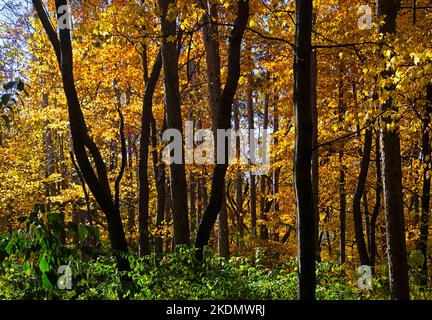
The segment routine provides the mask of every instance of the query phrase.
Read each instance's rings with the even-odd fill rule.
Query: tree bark
[[[232,106],[240,75],[240,56],[242,39],[246,28],[249,16],[249,0],[239,0],[237,16],[229,41],[228,64],[228,74],[225,86],[221,96],[221,101],[218,109],[217,122],[217,128],[227,130],[231,128],[231,118]],[[209,203],[205,211],[199,227],[196,241],[197,255],[198,259],[203,259],[203,249],[208,243],[212,229],[222,205],[223,196],[223,192],[225,180],[225,176],[228,166],[228,144],[226,140],[220,143],[224,148],[225,154],[225,164],[217,163],[214,170],[212,178],[212,184]],[[216,153],[221,152],[216,147]],[[215,145],[218,145],[217,138]]]
[[[296,0],[296,33],[294,65],[294,108],[296,129],[295,140],[294,169],[294,179],[297,207],[297,222],[299,269],[299,284],[298,297],[302,300],[311,300],[315,299],[316,276],[315,271],[316,237],[316,218],[314,208],[311,169],[313,138],[312,96],[312,85],[311,72],[312,50],[311,38],[312,28],[312,0]]]
[[[227,212],[226,197],[224,196],[222,207],[219,214],[218,219],[218,252],[221,257],[228,258],[230,257],[230,249],[228,225],[228,217]]]
[[[179,86],[178,63],[178,51],[176,42],[177,28],[176,19],[167,19],[168,6],[175,4],[175,0],[159,0],[159,6],[161,10],[161,28],[163,36],[162,41],[162,59],[163,63],[167,124],[167,129],[176,129],[183,135],[180,99]],[[170,180],[173,215],[174,229],[174,244],[177,245],[181,244],[190,245],[190,234],[188,216],[186,177],[184,159],[184,145],[182,140],[181,148],[182,152],[182,163],[178,164],[174,163],[170,165],[171,181]]]
[[[277,166],[279,167],[276,167],[273,173],[273,191],[272,189],[273,196],[277,196],[279,193],[279,182],[281,167]],[[279,120],[278,101],[277,97],[275,97],[273,111],[273,123],[274,131],[276,134],[279,130]],[[279,203],[278,199],[275,199],[273,205],[273,212],[274,216],[277,216],[279,212]],[[273,231],[273,238],[275,241],[279,241],[279,234],[277,230],[278,229],[274,230]],[[279,140],[276,136],[274,139],[274,145],[278,144]],[[274,159],[275,162],[279,159]]]
[[[344,264],[346,259],[346,202],[345,179],[345,169],[343,164],[343,160],[344,152],[341,150],[339,153],[339,161],[340,165],[339,176],[339,202],[340,210],[339,214],[340,236],[340,244],[339,242],[340,250],[340,265]]]
[[[130,237],[135,227],[135,202],[133,192],[129,192],[128,194],[127,201],[128,202],[127,207],[127,230],[129,234],[129,238]],[[133,149],[132,144],[133,144],[131,135],[129,135],[128,140],[128,161],[129,179],[132,183],[134,180],[133,156]]]
[[[254,135],[253,130],[255,129],[254,120],[253,92],[253,76],[252,71],[248,74],[247,81],[247,111],[249,134],[249,141],[251,141],[251,135]],[[256,235],[256,224],[257,220],[256,203],[256,187],[255,176],[251,171],[250,176],[250,199],[249,206],[251,218],[251,233],[254,238]],[[251,158],[254,153],[250,153]]]
[[[375,149],[375,158],[376,176],[375,199],[375,203],[371,218],[370,225],[370,231],[369,238],[370,248],[369,252],[370,258],[370,264],[373,269],[375,265],[376,249],[376,228],[377,220],[381,206],[382,179],[381,172],[380,149],[379,134],[376,138]]]
[[[236,204],[237,222],[237,226],[240,238],[242,238],[244,230],[243,229],[243,216],[242,218],[243,210],[243,204],[242,175],[239,169],[236,174],[236,181],[235,185],[236,193]],[[234,128],[237,133],[240,128],[240,116],[239,103],[235,101],[234,106]],[[239,139],[236,139],[236,158],[240,160],[240,143]]]
[[[190,226],[192,242],[194,237],[196,230],[197,215],[196,204],[196,191],[197,185],[196,181],[195,174],[196,173],[192,172],[190,174],[189,192],[190,214]]]
[[[215,138],[217,134],[218,109],[220,105],[222,92],[220,69],[221,64],[220,59],[219,34],[217,24],[211,22],[217,22],[218,18],[218,4],[212,1],[211,3],[204,3],[207,14],[205,14],[203,18],[204,22],[203,33],[205,48],[207,68],[207,74],[209,98],[212,120],[212,128]],[[229,234],[227,214],[225,199],[221,211],[219,214],[218,233],[219,253],[222,256],[229,257]]]
[[[400,138],[397,130],[387,128],[387,124],[395,124],[391,116],[383,115],[381,119],[381,128],[380,132],[383,184],[384,203],[386,222],[387,248],[389,271],[390,289],[392,297],[400,300],[409,300],[408,270],[403,204],[402,177],[400,147]],[[400,5],[400,0],[377,0],[377,12],[378,16],[385,16],[383,24],[379,26],[379,32],[383,34],[385,39],[386,35],[396,33],[396,20]],[[379,107],[384,112],[390,110],[397,111],[397,108],[390,98]],[[394,71],[383,71],[382,74],[383,79],[390,77]],[[390,87],[385,88],[390,91],[395,88]]]
[[[147,82],[144,94],[141,121],[141,134],[140,139],[139,162],[138,174],[139,186],[138,211],[139,239],[140,255],[151,255],[149,227],[149,203],[150,193],[148,171],[148,166],[149,148],[151,123],[153,118],[153,114],[152,110],[153,106],[153,96],[160,74],[162,67],[162,59],[160,51],[157,56],[152,70]],[[143,65],[147,65],[144,54],[143,55]]]
[[[312,51],[311,67],[312,89],[312,107],[313,129],[313,137],[312,170],[312,178],[313,198],[315,217],[315,224],[316,246],[316,257],[318,262],[322,261],[321,260],[321,251],[319,239],[319,224],[320,220],[319,211],[319,160],[318,137],[318,120],[317,97],[317,82],[318,72],[317,63],[316,50]]]
[[[108,180],[107,169],[103,160],[100,152],[96,145],[89,135],[88,130],[80,104],[76,90],[73,69],[73,59],[70,30],[65,28],[59,30],[60,37],[58,37],[52,25],[40,0],[32,0],[33,4],[45,30],[55,51],[62,77],[63,87],[67,101],[70,127],[73,147],[77,162],[82,174],[92,193],[106,216],[110,241],[117,261],[117,266],[120,271],[126,271],[130,269],[129,262],[124,256],[128,249],[119,208],[116,204],[111,192]],[[57,13],[60,7],[68,4],[67,0],[56,0],[55,3]],[[96,169],[95,171],[89,158],[87,151],[88,149]],[[59,13],[57,19],[61,18]]]
[[[205,49],[207,69],[207,81],[212,121],[212,126],[214,133],[216,133],[218,109],[220,104],[222,91],[221,82],[221,76],[220,72],[221,68],[220,55],[219,36],[218,27],[216,23],[218,18],[218,12],[217,3],[213,1],[210,3],[207,0],[203,1],[205,7],[203,8],[209,13],[204,15],[203,20],[204,25],[203,28],[203,34]]]
[[[156,225],[157,233],[155,237],[155,256],[158,261],[162,258],[163,250],[163,240],[161,235],[163,222],[165,219],[165,187],[166,181],[165,162],[158,163],[162,156],[160,151],[159,153],[156,148],[157,146],[157,133],[156,120],[152,116],[151,129],[152,157],[153,161],[153,170],[156,183],[157,201]],[[165,126],[165,121],[162,127],[162,131],[164,130]]]
[[[353,200],[353,215],[356,244],[361,265],[370,265],[370,261],[367,249],[363,231],[363,222],[361,208],[361,201],[365,188],[366,181],[369,168],[372,143],[372,131],[368,128],[365,133],[365,137],[362,158],[360,164],[360,171],[358,180]]]
[[[432,110],[432,85],[428,84],[426,91],[426,104],[423,119],[422,149],[422,154],[421,156],[423,164],[423,182],[421,200],[420,232],[420,240],[418,244],[418,247],[424,257],[424,262],[422,266],[422,276],[421,283],[423,286],[427,286],[428,274],[427,264],[428,254],[428,244],[429,222],[430,201],[431,181],[430,175],[431,165],[431,148],[430,129]]]
[[[262,175],[260,178],[260,218],[262,222],[260,226],[260,240],[268,240],[268,227],[265,221],[269,220],[268,219],[267,214],[269,209],[267,205],[268,202],[266,196],[266,182],[267,176]],[[267,93],[265,97],[264,110],[263,129],[268,131],[269,117],[269,97]]]

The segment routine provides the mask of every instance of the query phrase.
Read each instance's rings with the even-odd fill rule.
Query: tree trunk
[[[311,66],[312,88],[312,107],[313,129],[313,137],[312,170],[312,178],[313,198],[315,217],[316,252],[316,257],[318,262],[322,261],[321,260],[321,252],[319,238],[318,239],[319,231],[319,224],[320,220],[319,211],[319,161],[318,138],[318,120],[317,97],[317,79],[318,75],[317,62],[316,52],[314,49],[312,52]]]
[[[59,39],[40,0],[33,0],[33,4],[51,43],[55,51],[62,77],[63,87],[67,101],[69,119],[73,148],[78,165],[84,178],[96,200],[105,214],[107,219],[109,239],[117,261],[117,266],[120,271],[126,271],[130,269],[129,262],[124,256],[128,249],[118,205],[114,200],[109,185],[106,165],[101,155],[100,151],[88,133],[88,130],[81,107],[75,85],[73,70],[73,59],[70,30],[65,28],[59,30]],[[55,0],[56,12],[62,6],[67,6],[67,0]],[[61,14],[58,12],[57,19],[61,19]],[[88,158],[90,153],[93,161]],[[91,166],[94,162],[95,169]]]
[[[264,221],[268,221],[267,214],[268,210],[267,206],[266,189],[266,182],[267,176],[262,175],[260,178],[260,218],[262,222],[260,226],[260,240],[268,240],[268,229],[267,225]],[[265,97],[264,109],[263,130],[268,130],[269,116],[269,97],[267,93]]]
[[[163,36],[162,41],[162,57],[164,73],[164,80],[167,123],[167,128],[177,130],[183,135],[179,87],[178,62],[178,51],[176,41],[171,39],[177,35],[177,30],[176,19],[167,19],[168,6],[175,4],[175,0],[159,0],[159,4],[161,11],[161,28]],[[174,229],[174,245],[183,244],[190,245],[190,236],[188,214],[186,178],[184,159],[184,145],[182,140],[181,147],[182,157],[182,164],[173,163],[170,167],[171,181],[170,180],[173,215]]]
[[[172,209],[171,195],[170,192],[165,192],[165,219],[164,219],[166,224],[168,225],[171,223]],[[170,252],[172,247],[172,237],[168,236],[165,239],[165,252]],[[170,190],[170,179],[168,178],[166,182],[165,189],[166,190]]]
[[[218,252],[221,257],[228,258],[230,257],[229,233],[228,228],[229,228],[228,223],[227,208],[225,195],[224,197],[222,207],[219,214],[218,219]]]
[[[243,200],[242,179],[242,175],[240,170],[237,170],[236,177],[236,182],[235,186],[236,190],[236,202],[237,222],[237,226],[240,238],[244,237],[243,236],[243,220],[242,216],[243,206]],[[237,133],[240,128],[240,124],[239,103],[235,101],[234,106],[234,128]],[[240,160],[240,143],[239,139],[236,139],[236,158]]]
[[[153,97],[162,66],[162,60],[161,53],[159,52],[154,63],[153,69],[150,76],[147,81],[144,95],[141,122],[141,132],[140,141],[138,178],[139,182],[138,216],[139,234],[139,239],[140,255],[151,255],[149,228],[149,203],[150,193],[148,171],[149,143],[150,143],[150,128],[153,115],[152,111],[153,103]],[[147,65],[145,59],[143,53],[143,65]]]
[[[340,265],[344,264],[346,259],[346,203],[345,180],[345,169],[343,163],[343,158],[344,154],[342,150],[339,153],[339,161],[340,165],[339,176],[339,201],[340,211],[339,215],[340,233]]]
[[[191,234],[192,242],[196,231],[197,212],[196,207],[196,191],[197,185],[194,171],[190,173],[189,194],[189,198],[190,206],[189,204],[190,210],[190,226]]]
[[[364,222],[365,231],[367,247],[367,251],[369,254],[369,262],[370,260],[370,246],[371,246],[369,234],[370,234],[370,220],[369,213],[368,196],[368,192],[365,187],[365,190],[362,197]]]
[[[296,129],[295,142],[294,167],[294,179],[297,207],[297,222],[299,269],[299,286],[298,297],[302,300],[311,300],[315,299],[316,276],[315,271],[316,237],[316,219],[313,201],[313,192],[311,170],[313,138],[312,93],[311,65],[312,55],[311,34],[312,32],[312,0],[296,0],[296,36],[294,64],[294,108]]]
[[[368,173],[370,161],[370,157],[372,144],[372,131],[368,128],[365,133],[365,137],[362,158],[360,164],[360,171],[358,180],[353,200],[353,214],[355,237],[358,252],[361,265],[370,265],[370,261],[363,232],[363,222],[361,208],[361,202],[362,196],[364,191]]]
[[[210,3],[206,0],[203,3],[205,7],[203,8],[209,13],[204,15],[203,20],[204,25],[203,28],[203,34],[205,49],[207,69],[207,81],[211,111],[213,133],[216,133],[218,117],[217,119],[219,105],[220,105],[222,91],[221,84],[221,76],[220,72],[221,68],[220,55],[220,49],[218,40],[219,36],[218,28],[217,24],[211,23],[213,21],[217,21],[218,17],[217,3],[213,1]]]
[[[381,197],[382,185],[381,168],[380,153],[380,149],[379,134],[376,138],[375,149],[375,156],[376,176],[375,199],[375,203],[371,218],[370,225],[370,231],[369,238],[370,248],[369,252],[370,258],[370,264],[373,269],[375,265],[376,249],[376,226],[377,220],[381,206]]]
[[[276,167],[273,173],[273,191],[272,189],[273,196],[277,196],[279,193],[279,181],[281,168],[280,167]],[[274,101],[273,116],[273,123],[274,131],[276,134],[279,130],[279,116],[278,105],[277,107],[278,100],[276,96]],[[273,208],[273,212],[274,216],[277,216],[279,212],[279,203],[278,198],[274,200]],[[273,237],[275,241],[279,241],[279,235],[277,230],[273,230]],[[277,137],[275,137],[274,140],[274,145],[277,145],[279,141]],[[274,159],[275,162],[279,159]]]
[[[156,226],[157,233],[155,237],[155,256],[157,260],[161,260],[163,253],[163,240],[161,235],[162,229],[162,225],[165,218],[165,185],[166,181],[165,162],[158,163],[162,156],[160,151],[158,154],[157,148],[157,132],[156,121],[153,116],[151,126],[151,137],[152,149],[153,169],[156,183],[157,201]],[[162,132],[165,127],[165,121],[162,130]]]
[[[253,94],[253,76],[252,71],[248,75],[247,80],[248,78],[247,85],[247,113],[248,119],[249,137],[249,141],[252,141],[251,135],[254,135],[253,130],[255,129],[254,122],[254,117]],[[257,236],[256,235],[256,224],[257,220],[256,205],[256,189],[255,176],[251,170],[250,177],[250,201],[249,206],[251,218],[251,231],[253,237]],[[250,152],[250,157],[252,158],[255,150],[251,150],[254,152]],[[250,163],[254,162],[254,159],[250,159],[252,161]]]
[[[215,138],[217,134],[218,109],[220,105],[222,92],[221,84],[220,65],[220,51],[218,39],[219,38],[218,25],[209,22],[218,21],[218,5],[215,1],[210,3],[204,4],[208,14],[204,15],[203,19],[204,21],[203,34],[205,47],[207,68],[207,74],[209,98],[212,120],[212,128]],[[218,232],[219,250],[219,254],[225,257],[229,257],[229,241],[228,243],[229,234],[227,214],[225,200],[219,215]]]
[[[217,122],[217,129],[222,129],[227,130],[231,128],[231,118],[232,106],[240,75],[240,56],[242,39],[246,28],[249,16],[249,0],[238,0],[238,14],[229,41],[228,64],[228,74],[225,86],[221,96],[221,101],[218,109]],[[228,143],[225,138],[224,141],[219,141],[219,144],[224,147],[225,155],[225,159],[224,163],[217,163],[214,170],[212,178],[212,184],[209,203],[205,211],[199,227],[196,241],[197,255],[198,259],[203,259],[203,249],[208,243],[212,229],[222,205],[224,184],[225,182],[225,176],[228,166]],[[216,148],[216,154],[221,152],[220,148]],[[216,139],[215,145],[217,145],[219,139]]]
[[[431,179],[429,174],[431,169],[431,150],[430,129],[432,109],[432,85],[429,84],[427,87],[425,113],[424,111],[423,124],[422,148],[423,176],[423,183],[421,199],[420,235],[420,240],[418,244],[418,247],[424,257],[424,262],[422,268],[422,274],[423,272],[421,283],[423,286],[427,286],[428,272],[427,266],[428,252],[428,236],[429,230],[428,226],[429,222],[430,198],[431,184]]]
[[[390,288],[392,298],[407,300],[409,296],[408,271],[403,202],[401,161],[400,148],[400,139],[398,131],[393,129],[388,128],[387,124],[395,124],[391,116],[383,115],[381,119],[381,129],[380,131],[384,203],[386,222],[387,248],[389,270]],[[400,5],[400,0],[377,0],[377,12],[378,16],[385,16],[384,22],[379,28],[379,32],[383,34],[385,39],[387,34],[394,34],[396,31],[396,20]],[[380,109],[384,112],[388,110],[397,111],[397,108],[392,100],[388,99],[385,103],[381,104]],[[394,71],[383,71],[382,74],[383,79],[390,77]],[[390,87],[385,88],[390,91],[395,88]]]
[[[135,204],[133,192],[129,192],[128,194],[127,203],[128,201],[127,210],[127,230],[129,234],[129,238],[130,237],[132,233],[135,226]],[[134,180],[133,159],[133,149],[132,144],[133,144],[131,135],[129,135],[128,142],[128,162],[129,178],[131,182],[131,184]]]

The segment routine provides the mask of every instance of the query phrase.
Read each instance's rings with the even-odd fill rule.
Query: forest
[[[431,177],[432,173],[432,0],[101,0],[0,0],[0,300],[432,300]]]

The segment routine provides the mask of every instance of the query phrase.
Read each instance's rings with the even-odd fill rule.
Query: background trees
[[[64,220],[82,226],[95,226],[117,252],[120,269],[128,269],[124,253],[157,254],[159,261],[178,244],[193,246],[219,248],[222,255],[257,257],[264,265],[285,267],[284,261],[299,256],[300,298],[313,299],[315,290],[315,261],[338,261],[348,274],[363,264],[374,266],[375,276],[388,275],[392,296],[403,300],[409,297],[408,281],[427,285],[430,260],[430,124],[432,57],[429,26],[431,17],[427,1],[417,1],[415,11],[410,1],[382,1],[365,3],[358,1],[229,1],[127,1],[117,0],[72,4],[73,28],[57,30],[55,10],[68,1],[32,1],[19,6],[9,1],[1,13],[14,23],[0,23],[0,82],[22,79],[26,91],[0,105],[0,231],[13,232],[24,226],[19,217],[26,217],[41,205]],[[194,120],[195,129],[266,128],[272,130],[271,166],[267,176],[253,176],[251,166],[240,164],[212,166],[195,164],[165,165],[161,160],[165,144],[161,136],[166,129],[175,128],[185,132],[184,123]],[[364,3],[377,10],[370,29],[359,29],[357,8]],[[6,85],[0,93],[12,96],[13,90]],[[64,240],[68,244],[78,241],[67,236]]]

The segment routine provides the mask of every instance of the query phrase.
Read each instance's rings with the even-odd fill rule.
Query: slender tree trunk
[[[196,224],[198,226],[200,223],[205,206],[206,208],[205,190],[204,190],[206,182],[203,171],[197,181],[197,196],[198,208]],[[201,129],[202,127],[201,119],[198,119],[197,126],[197,130]]]
[[[370,219],[369,215],[368,198],[368,193],[366,189],[365,190],[362,197],[363,207],[364,224],[366,235],[367,251],[369,254],[369,262],[370,260],[370,245],[371,247],[370,239],[369,234],[370,236]]]
[[[370,264],[373,268],[375,266],[376,248],[376,228],[377,220],[381,206],[381,195],[382,187],[381,183],[382,183],[381,169],[380,152],[380,148],[379,135],[377,135],[375,145],[375,158],[376,176],[375,199],[375,203],[371,218],[370,225],[370,232],[369,236],[370,248],[369,252],[370,256]]]
[[[267,176],[262,175],[260,178],[260,218],[262,222],[260,226],[260,240],[268,240],[268,229],[267,225],[264,221],[268,221],[267,215],[268,209],[267,209],[266,186],[266,182]],[[269,97],[267,93],[265,97],[264,110],[263,129],[266,130],[268,129],[269,117]]]
[[[387,248],[389,271],[390,289],[392,297],[400,300],[409,300],[409,295],[408,271],[403,202],[400,139],[398,131],[390,128],[389,124],[395,124],[391,116],[383,115],[381,119],[381,148],[384,202],[386,222]],[[383,34],[385,39],[386,35],[396,33],[396,20],[400,5],[400,0],[377,0],[377,12],[378,16],[385,16],[383,24],[379,26],[379,32]],[[388,110],[397,111],[395,103],[389,98],[385,103],[381,104],[380,108],[384,112]],[[390,77],[394,71],[383,71],[382,74],[383,79]],[[385,88],[390,91],[395,88],[390,87]]]
[[[339,215],[340,233],[340,244],[339,242],[340,250],[340,265],[344,264],[346,259],[346,202],[345,179],[345,170],[343,162],[343,158],[344,154],[342,150],[339,153],[339,161],[340,165],[339,176],[339,201],[340,211]]]
[[[236,190],[236,202],[237,222],[238,230],[240,238],[242,238],[244,230],[243,229],[243,220],[242,216],[243,212],[243,200],[242,179],[242,175],[239,169],[238,171],[237,169],[235,186]],[[240,124],[239,103],[235,101],[234,106],[234,121],[235,131],[238,132],[240,128]],[[239,139],[236,139],[236,158],[240,160],[240,143]]]
[[[197,181],[197,201],[198,209],[196,219],[196,225],[199,225],[200,222],[203,209],[204,206],[203,205],[202,186],[202,182],[203,178],[199,177]]]
[[[206,0],[202,1],[208,13],[203,16],[203,34],[205,49],[207,69],[207,81],[212,121],[212,127],[215,135],[217,129],[218,113],[218,109],[220,104],[222,92],[220,69],[221,71],[220,53],[218,25],[211,23],[213,21],[217,21],[218,17],[218,11],[217,4],[214,0],[210,3]]]
[[[420,235],[420,239],[418,246],[424,257],[424,262],[422,268],[423,277],[421,283],[423,286],[427,286],[428,274],[427,264],[428,256],[428,244],[429,222],[430,201],[431,181],[430,175],[431,169],[431,148],[430,129],[432,110],[432,85],[427,85],[426,99],[426,103],[423,121],[422,149],[423,175],[423,183],[421,199]]]
[[[127,209],[127,230],[129,234],[129,238],[130,237],[132,233],[135,226],[135,204],[134,197],[132,193],[133,192],[129,192],[127,202],[128,202]],[[129,179],[132,184],[134,180],[133,159],[133,154],[132,139],[131,135],[129,135],[128,140],[128,163]]]
[[[370,158],[372,143],[372,131],[368,128],[365,133],[365,137],[362,158],[360,164],[360,171],[358,180],[353,200],[353,215],[355,236],[357,248],[361,265],[370,265],[370,261],[367,249],[363,231],[363,222],[361,208],[361,199],[364,192],[370,162]]]
[[[219,34],[217,25],[209,22],[218,20],[218,4],[212,1],[211,3],[204,4],[208,13],[203,17],[204,23],[203,32],[206,56],[207,68],[207,74],[209,98],[211,109],[213,134],[216,138],[217,134],[218,109],[220,105],[222,92],[220,70],[221,65],[220,61]],[[229,234],[227,214],[225,199],[224,198],[221,211],[219,214],[218,233],[219,249],[220,256],[229,257]]]
[[[229,232],[228,229],[229,228],[228,223],[227,207],[226,202],[226,197],[224,196],[222,207],[219,214],[218,219],[218,251],[219,255],[225,258],[229,258],[230,256]]]
[[[165,192],[165,219],[164,219],[167,225],[171,223],[172,211],[172,207],[171,196],[170,192]],[[172,247],[173,240],[172,237],[168,236],[165,239],[165,252],[170,252]],[[168,178],[166,182],[165,190],[170,190],[170,179],[167,177]]]
[[[229,41],[228,64],[228,74],[225,86],[221,96],[221,101],[218,109],[217,122],[217,129],[222,129],[227,130],[231,128],[231,118],[232,106],[240,75],[240,61],[241,45],[244,33],[249,17],[249,0],[238,0],[238,14]],[[225,153],[225,159],[224,163],[217,163],[214,170],[212,178],[212,184],[209,203],[205,211],[199,227],[196,241],[197,255],[199,259],[203,259],[203,249],[208,243],[212,229],[222,205],[224,184],[225,184],[225,176],[228,166],[228,143],[224,137],[223,141],[216,140],[215,146],[219,143]],[[221,148],[216,148],[216,154],[221,153]]]
[[[163,254],[163,240],[161,235],[163,222],[165,219],[165,187],[166,181],[165,162],[158,163],[162,156],[160,151],[158,154],[157,148],[157,132],[156,121],[153,116],[151,126],[151,136],[152,150],[153,168],[156,184],[157,199],[157,203],[156,224],[157,234],[155,238],[155,255],[157,260],[160,260]],[[162,129],[162,131],[165,127],[165,121]]]
[[[189,198],[190,206],[189,204],[190,210],[190,226],[192,242],[194,237],[196,230],[196,223],[197,219],[196,214],[197,216],[196,203],[196,191],[197,185],[194,171],[190,173],[189,194]]]
[[[294,179],[297,207],[298,256],[299,258],[299,288],[298,297],[302,300],[310,300],[315,299],[316,276],[315,271],[316,237],[315,230],[316,218],[314,210],[313,197],[313,191],[311,171],[313,139],[312,92],[311,66],[312,54],[312,46],[311,42],[312,24],[312,0],[296,0],[296,36],[294,64],[294,108],[296,128],[295,143],[294,168]]]
[[[311,66],[312,88],[312,107],[313,129],[313,137],[312,170],[312,176],[313,198],[315,217],[316,221],[315,222],[316,246],[317,253],[316,256],[318,262],[322,261],[321,260],[321,251],[319,239],[319,224],[320,220],[319,211],[319,161],[318,138],[318,120],[317,97],[317,79],[318,75],[317,62],[316,52],[314,49],[312,52]]]
[[[201,214],[199,221],[200,223],[202,218],[202,217],[204,214],[206,206],[207,208],[208,202],[208,192],[207,183],[207,179],[208,178],[204,177],[202,179],[202,188],[203,206],[203,211],[199,214]]]
[[[150,143],[150,129],[153,116],[152,112],[153,100],[153,96],[162,67],[162,60],[161,53],[159,52],[154,63],[153,69],[150,76],[147,81],[144,95],[142,112],[141,123],[140,149],[139,152],[139,167],[138,171],[139,179],[138,219],[139,231],[139,237],[140,255],[148,255],[151,253],[149,227],[149,203],[150,193],[148,171],[149,143]],[[147,65],[147,62],[143,56],[143,65]]]
[[[251,141],[251,135],[254,134],[253,131],[255,129],[254,122],[254,117],[253,94],[253,76],[252,71],[248,74],[247,80],[248,78],[247,85],[247,110],[249,133],[249,141]],[[251,226],[252,236],[256,237],[256,224],[257,220],[256,203],[256,189],[255,176],[251,171],[250,176],[250,202],[249,206],[251,218]]]
[[[66,28],[59,30],[59,37],[51,24],[43,5],[40,0],[32,0],[33,4],[37,12],[43,26],[54,49],[61,72],[64,92],[67,100],[70,128],[72,139],[73,149],[82,174],[92,193],[106,216],[108,227],[108,232],[112,248],[117,260],[117,266],[120,271],[126,271],[130,269],[129,262],[124,256],[128,249],[118,204],[114,199],[117,199],[117,194],[113,197],[109,185],[106,165],[98,148],[88,133],[88,129],[84,117],[80,104],[75,84],[73,69],[73,57],[70,30]],[[55,0],[56,12],[63,12],[59,8],[68,4],[67,0]],[[57,19],[61,19],[61,14],[57,13]],[[90,161],[89,156],[90,155],[93,161]]]
[[[279,185],[280,171],[281,171],[280,167],[276,167],[273,173],[273,191],[272,189],[273,196],[277,196],[279,193]],[[279,130],[279,116],[278,105],[277,107],[278,100],[276,96],[274,101],[273,116],[273,123],[274,131],[276,134]],[[279,214],[279,203],[278,199],[274,199],[273,210],[273,215],[276,216]],[[273,230],[273,237],[275,241],[279,241],[279,235],[277,230]],[[278,145],[279,141],[279,140],[276,136],[274,139],[274,145]],[[279,159],[274,159],[275,162]]]
[[[181,113],[178,68],[178,51],[176,41],[171,40],[172,37],[176,38],[177,32],[177,28],[176,19],[167,19],[168,6],[175,4],[175,0],[159,0],[159,5],[161,12],[161,27],[163,35],[162,42],[162,56],[164,75],[164,80],[167,122],[167,129],[177,129],[183,137],[183,130]],[[181,244],[190,245],[190,236],[188,216],[186,177],[184,159],[184,145],[182,140],[181,147],[182,157],[182,164],[173,163],[170,167],[171,178],[170,182],[173,214],[174,230],[174,241],[175,245]]]

